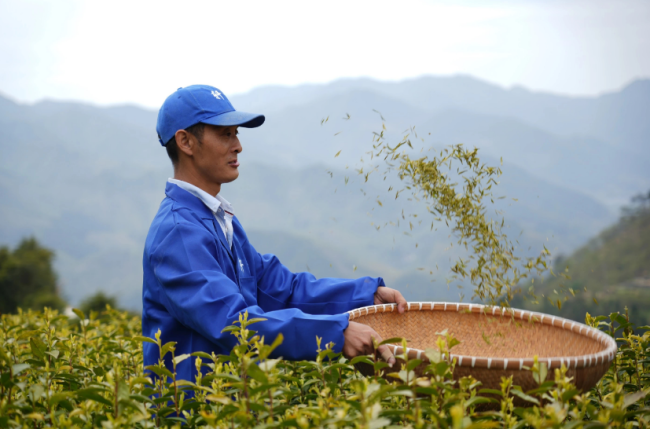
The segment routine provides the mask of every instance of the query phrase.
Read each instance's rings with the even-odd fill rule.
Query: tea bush
[[[140,318],[109,308],[101,316],[93,311],[88,319],[77,309],[78,318],[71,319],[52,310],[20,312],[15,315],[2,315],[0,325],[0,427],[17,428],[62,427],[199,427],[298,427],[355,427],[373,429],[393,426],[418,428],[429,427],[457,428],[528,427],[538,428],[647,427],[650,420],[650,327],[635,328],[624,315],[616,313],[606,317],[587,317],[587,323],[616,336],[620,347],[615,362],[601,382],[590,392],[578,393],[563,370],[555,370],[555,381],[542,382],[535,391],[523,392],[508,379],[502,379],[501,391],[482,391],[480,384],[470,377],[454,382],[452,375],[455,364],[439,357],[457,342],[449,336],[438,344],[439,350],[427,350],[432,362],[425,377],[416,377],[413,370],[420,360],[403,361],[404,366],[392,382],[376,376],[365,378],[352,365],[361,361],[375,366],[377,375],[386,364],[368,356],[349,360],[333,352],[330,345],[320,344],[317,358],[313,361],[292,362],[270,358],[271,352],[284,339],[278,338],[269,344],[251,329],[251,325],[264,320],[248,320],[246,313],[228,329],[240,342],[228,357],[199,353],[175,356],[174,343],[161,344],[159,339],[140,337]],[[160,364],[143,369],[142,345],[144,341],[157,343],[161,356],[171,353],[175,364],[187,359],[195,359],[197,371],[195,380],[178,380],[173,371]],[[547,370],[543,364],[530,368],[537,380],[543,381]],[[515,407],[513,396],[528,401],[529,407]]]

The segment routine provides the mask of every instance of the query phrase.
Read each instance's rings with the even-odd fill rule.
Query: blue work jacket
[[[201,200],[174,184],[167,183],[164,199],[152,223],[146,241],[143,259],[143,335],[153,338],[160,329],[162,342],[176,341],[176,355],[200,351],[228,355],[237,341],[233,334],[220,332],[239,318],[240,313],[248,311],[250,318],[262,317],[268,320],[251,326],[270,344],[280,332],[284,337],[284,341],[273,354],[291,360],[314,359],[317,349],[316,336],[323,337],[323,345],[333,341],[335,351],[341,351],[344,341],[343,334],[348,325],[348,310],[373,304],[373,296],[378,286],[384,286],[383,279],[366,277],[354,280],[329,278],[317,279],[310,273],[292,273],[272,254],[260,255],[249,242],[242,226],[237,218],[233,218],[233,243],[230,247],[212,212]],[[182,362],[177,367],[178,378],[192,381],[197,376],[193,357]],[[144,342],[144,366],[157,364],[160,355],[156,345]],[[171,356],[167,355],[165,364],[171,369]]]

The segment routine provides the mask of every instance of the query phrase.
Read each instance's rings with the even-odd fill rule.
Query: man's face
[[[229,183],[235,180],[239,175],[238,166],[239,168],[238,155],[243,150],[238,138],[238,126],[219,127],[206,124],[204,130],[200,145],[195,148],[194,155],[196,168],[203,178],[212,183],[217,184]]]

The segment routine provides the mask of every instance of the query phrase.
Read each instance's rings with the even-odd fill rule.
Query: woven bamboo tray
[[[513,384],[521,386],[524,391],[536,388],[538,384],[533,380],[531,371],[523,367],[532,367],[534,355],[538,355],[538,361],[547,363],[549,370],[546,380],[554,380],[554,369],[565,366],[576,387],[584,391],[594,387],[608,369],[618,350],[615,340],[598,330],[570,320],[545,314],[515,309],[505,309],[474,304],[435,302],[409,302],[405,314],[398,314],[395,304],[378,305],[360,308],[348,312],[350,319],[370,326],[384,339],[396,337],[407,338],[409,347],[407,351],[409,358],[423,359],[423,363],[414,370],[420,376],[429,362],[423,350],[436,347],[437,333],[446,330],[462,343],[452,349],[451,360],[456,359],[455,379],[470,375],[482,382],[482,388],[500,389],[501,376],[513,376]],[[402,347],[389,345],[395,354],[403,354]],[[367,373],[370,368],[362,366],[356,367],[363,373]],[[395,365],[390,371],[400,371],[400,365]]]

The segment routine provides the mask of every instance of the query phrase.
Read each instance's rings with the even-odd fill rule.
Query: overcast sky
[[[415,0],[241,1],[82,1],[0,0],[0,93],[25,103],[47,98],[81,100],[97,104],[133,103],[156,108],[178,87],[196,83],[213,84],[228,94],[245,92],[257,86],[273,84],[289,85],[326,82],[345,77],[367,76],[383,80],[396,80],[428,74],[441,75],[464,73],[507,87],[519,85],[535,90],[576,95],[594,95],[620,88],[634,79],[650,77],[650,0],[622,0],[422,1]]]

